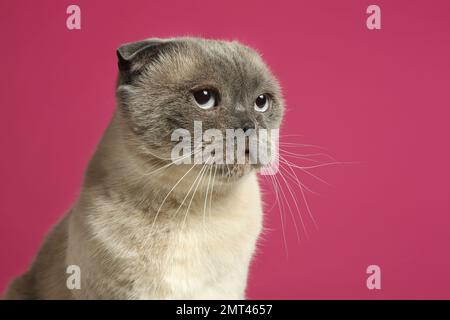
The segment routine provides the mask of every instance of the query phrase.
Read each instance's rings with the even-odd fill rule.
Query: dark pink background
[[[358,163],[319,168],[313,171],[335,186],[331,188],[311,179],[307,184],[321,196],[309,196],[309,204],[318,224],[318,231],[311,228],[310,220],[306,219],[310,237],[298,241],[289,215],[285,226],[287,249],[283,244],[279,208],[267,212],[266,226],[270,229],[265,235],[251,270],[248,293],[249,298],[303,299],[308,298],[450,298],[450,153],[449,149],[450,67],[450,1],[373,1],[382,8],[382,30],[372,32],[366,28],[366,8],[372,1],[261,1],[56,1],[2,1],[0,5],[1,72],[0,163],[0,292],[12,278],[25,270],[50,227],[71,205],[77,196],[84,169],[115,108],[114,87],[116,76],[115,49],[119,44],[144,38],[189,35],[240,40],[259,49],[284,87],[288,108],[283,134],[301,134],[301,137],[289,137],[289,141],[322,146],[339,161],[353,161]],[[68,31],[65,24],[67,6],[73,3],[80,5],[82,12],[82,31]],[[366,288],[366,266],[378,264],[382,271],[382,291],[371,291]],[[265,185],[268,210],[273,202],[269,186]]]

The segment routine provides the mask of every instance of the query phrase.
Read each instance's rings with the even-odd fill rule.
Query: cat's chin
[[[214,166],[218,169],[213,169],[216,173],[216,179],[220,179],[223,182],[234,182],[245,176],[256,169],[255,165],[246,164],[230,165],[223,164]]]

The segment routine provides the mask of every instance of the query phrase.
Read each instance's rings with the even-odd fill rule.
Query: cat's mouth
[[[250,172],[255,169],[253,165],[247,164],[236,164],[232,165],[222,164],[212,164],[212,171],[216,178],[221,180],[225,182],[231,182],[236,180],[244,176]]]
[[[260,148],[256,148],[248,143],[240,147],[226,148],[226,142],[223,140],[223,148],[210,148],[215,145],[211,143],[203,143],[198,149],[191,142],[184,145],[186,149],[181,149],[174,153],[173,150],[173,144],[168,144],[164,147],[155,148],[149,152],[149,156],[156,161],[165,159],[170,161],[162,161],[164,167],[185,165],[188,171],[190,167],[199,175],[211,175],[225,183],[234,181],[246,175],[252,171],[263,169],[267,164],[267,159],[260,155]],[[268,147],[264,147],[268,150],[266,154],[271,154],[272,150]]]

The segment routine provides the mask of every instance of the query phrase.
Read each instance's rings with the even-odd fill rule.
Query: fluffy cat
[[[283,114],[283,101],[278,82],[255,51],[237,42],[219,41],[194,38],[176,38],[172,39],[150,39],[124,45],[118,49],[119,75],[117,86],[117,109],[87,169],[79,198],[73,207],[48,235],[32,265],[26,273],[13,281],[7,292],[7,299],[244,299],[248,269],[262,225],[262,211],[261,196],[256,174],[259,166],[247,163],[227,165],[176,165],[170,162],[171,151],[176,142],[171,141],[171,133],[178,128],[192,129],[194,121],[202,121],[203,129],[250,128],[279,128]],[[79,266],[81,271],[81,288],[69,290],[66,284],[68,275],[66,271],[69,265]]]

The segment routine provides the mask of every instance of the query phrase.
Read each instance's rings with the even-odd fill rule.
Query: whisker
[[[305,233],[305,235],[308,239],[309,236],[306,227],[304,223],[303,218],[301,215],[301,212],[295,197],[290,187],[290,185],[283,175],[281,169],[278,173],[285,183],[286,186],[289,192],[297,210],[298,215],[300,219],[302,227]],[[294,216],[291,210],[291,215],[294,222],[294,225],[296,229],[298,229],[297,228]],[[298,231],[296,230],[298,240],[300,240],[299,236],[298,235]],[[282,166],[279,167],[282,168]],[[290,210],[290,205],[289,208]]]
[[[207,187],[205,194],[205,198],[203,212],[203,220],[204,230],[206,230],[206,220],[205,222],[206,216],[206,211],[208,200],[209,193],[209,189],[212,177],[213,166],[211,165],[209,168],[208,173],[209,171],[209,177]]]
[[[333,165],[350,164],[356,164],[353,162],[328,162],[330,163],[325,163],[316,165],[308,166],[302,166],[302,167],[294,165],[297,167],[297,168],[305,170],[317,168],[329,166]]]
[[[184,216],[182,227],[181,229],[183,230],[185,225],[185,224],[189,211],[197,190],[204,176],[204,172],[206,172],[206,169],[208,165],[207,163],[209,159],[208,159],[202,167],[200,171],[200,178],[199,178],[195,188],[192,195]],[[194,183],[195,185],[195,180]],[[197,179],[196,180],[197,182]]]
[[[167,168],[175,164],[175,161],[173,161],[153,171],[146,173],[143,174],[143,176],[148,176],[153,174],[159,171]],[[201,150],[198,150],[193,153],[189,154],[188,154],[180,158],[177,158],[177,161],[183,160],[194,155],[198,154]]]
[[[318,226],[316,221],[313,216],[311,211],[303,189],[303,185],[300,183],[299,185],[300,191],[302,195],[303,201],[304,203],[310,218],[314,225],[316,230],[318,229]],[[289,167],[292,171],[292,166],[285,162]],[[282,161],[284,161],[283,157],[280,156]],[[308,172],[306,171],[305,171],[303,172]]]
[[[280,147],[279,149],[284,155],[307,160],[311,161],[320,162],[318,161],[320,160],[308,158],[311,157],[325,157],[333,161],[336,161],[333,157],[325,153],[315,153],[299,154],[289,151],[286,150]]]
[[[275,206],[279,205],[279,199],[278,190],[276,186],[275,186],[273,182],[273,177],[272,179],[271,175],[261,175],[269,182],[270,182],[275,191],[275,195],[276,197],[275,201],[272,206],[268,211],[271,212]]]
[[[305,170],[301,167],[298,166],[284,158],[280,156],[280,161],[283,162],[291,167],[293,167],[300,170],[304,173],[325,184],[331,187],[335,187],[334,186],[323,179],[312,173],[307,170]]]
[[[162,202],[160,206],[159,207],[154,219],[152,226],[153,227],[156,222],[156,220],[158,217],[159,213],[165,202],[169,196],[180,182],[184,179],[184,177],[190,173],[190,171],[192,171],[195,166],[196,165],[192,165],[192,167],[180,178],[170,190],[165,197]]]
[[[286,142],[280,141],[277,143],[281,146],[290,147],[305,147],[316,148],[322,150],[327,150],[327,148],[315,145],[309,144],[304,144],[298,143]]]
[[[291,173],[285,170],[286,173],[288,177],[289,177],[300,187],[306,188],[305,189],[305,190],[313,194],[315,194],[317,195],[318,193],[310,189],[310,188],[300,181],[295,171],[286,159],[280,155],[279,156],[282,164],[284,164],[290,169]]]
[[[286,257],[288,258],[289,254],[288,253],[288,248],[285,231],[284,212],[284,204],[281,200],[280,204],[279,209],[280,207],[280,219],[282,231],[282,235],[283,243],[285,250]],[[283,194],[281,187],[279,184],[279,182],[277,178],[276,180],[276,175],[270,175],[270,176],[273,180],[273,181],[277,186],[281,193]]]
[[[209,205],[209,217],[211,217],[212,207],[212,201],[214,189],[215,182],[217,170],[217,165],[215,165],[213,178],[212,182],[213,181],[211,188],[210,198]]]

